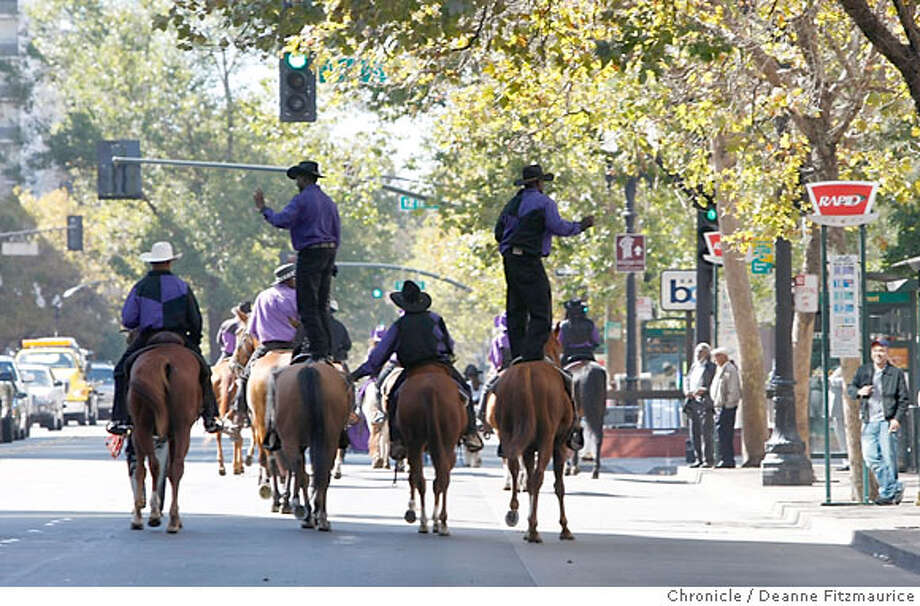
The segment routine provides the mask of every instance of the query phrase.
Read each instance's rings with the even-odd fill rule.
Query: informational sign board
[[[855,255],[832,255],[829,259],[828,275],[829,305],[829,335],[830,357],[849,358],[861,357],[861,341],[860,304],[861,300],[859,266],[859,258]]]
[[[752,247],[751,270],[753,274],[767,274],[772,270],[774,263],[774,253],[773,242],[766,240],[755,240]]]
[[[709,262],[718,265],[722,265],[723,261],[721,239],[721,232],[716,231],[714,232],[707,232],[703,234],[708,250],[708,255],[704,255],[704,259]]]
[[[651,297],[643,296],[638,296],[636,299],[636,316],[639,321],[652,319],[654,317],[653,306],[653,300]]]
[[[623,335],[622,323],[618,321],[607,321],[605,324],[605,340],[621,340]]]
[[[814,313],[818,311],[819,291],[818,276],[814,274],[799,274],[795,276],[794,303],[796,312],[810,313]]]
[[[826,181],[806,184],[806,188],[816,214],[809,217],[813,222],[824,225],[844,226],[865,224],[873,221],[879,216],[871,211],[878,187],[878,182],[844,181]]]
[[[696,306],[696,291],[697,287],[696,276],[696,270],[673,269],[661,271],[660,304],[660,309],[664,311],[694,311]]]
[[[646,255],[645,236],[641,234],[618,234],[615,238],[615,245],[616,253],[615,255],[617,272],[641,272],[645,271],[646,265]]]
[[[13,256],[37,256],[39,253],[39,249],[38,240],[27,242],[2,242],[2,255]]]

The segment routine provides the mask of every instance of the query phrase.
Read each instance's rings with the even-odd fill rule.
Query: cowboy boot
[[[219,433],[223,428],[222,424],[219,418],[219,410],[213,389],[209,380],[202,385],[203,391],[204,409],[201,415],[206,432],[211,433]]]
[[[235,414],[237,421],[235,427],[237,429],[243,429],[251,426],[246,398],[246,391],[248,382],[248,378],[241,377],[237,382],[237,390],[235,395],[234,404]]]
[[[471,400],[467,399],[465,408],[467,413],[467,425],[465,434],[460,438],[469,452],[477,452],[484,447],[482,439],[477,432],[476,421],[476,417]]]
[[[130,417],[127,411],[127,394],[126,377],[115,376],[115,382],[113,398],[113,405],[110,422],[106,425],[106,431],[114,435],[124,435],[133,429]]]
[[[407,450],[404,444],[396,422],[396,408],[397,402],[396,398],[390,398],[388,402],[389,422],[390,457],[397,462],[407,457]]]

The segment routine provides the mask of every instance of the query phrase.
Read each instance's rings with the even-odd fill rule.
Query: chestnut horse
[[[134,491],[134,506],[131,528],[140,530],[143,526],[141,515],[145,498],[145,461],[150,470],[152,485],[148,526],[160,526],[163,506],[161,499],[166,476],[171,481],[172,497],[167,533],[175,533],[183,526],[178,511],[178,487],[184,472],[184,460],[189,448],[191,428],[202,410],[202,391],[199,382],[200,363],[198,357],[183,345],[183,338],[173,333],[161,333],[151,338],[149,344],[158,346],[140,353],[132,365],[127,397],[130,413],[134,423],[132,438],[137,460],[133,485]]]
[[[466,413],[457,384],[443,365],[438,363],[427,363],[411,369],[399,392],[399,404],[396,413],[396,420],[408,451],[410,499],[405,516],[407,522],[412,523],[416,520],[415,491],[419,492],[420,522],[418,533],[428,533],[425,500],[425,481],[423,469],[423,451],[427,450],[435,471],[435,478],[433,483],[434,505],[432,516],[432,531],[442,536],[448,536],[447,515],[447,491],[450,479],[450,472],[456,462],[456,448],[466,424]]]
[[[331,365],[324,363],[299,363],[282,368],[274,372],[270,392],[275,402],[268,404],[274,407],[273,426],[281,445],[280,451],[274,454],[288,479],[293,476],[294,483],[292,504],[295,517],[302,520],[301,527],[327,531],[331,529],[326,508],[326,495],[337,447],[352,406],[353,398],[350,387],[342,373]],[[310,479],[306,472],[304,450],[309,447],[312,468],[314,499],[312,509],[307,491]],[[302,495],[304,504],[299,504]]]
[[[506,524],[513,527],[518,523],[519,456],[527,472],[527,488],[530,498],[529,528],[523,539],[528,542],[541,543],[542,539],[537,531],[537,513],[538,497],[546,468],[552,456],[555,479],[554,486],[560,509],[561,540],[575,539],[568,528],[564,505],[564,491],[563,475],[567,449],[566,442],[574,419],[573,404],[558,370],[544,360],[517,363],[505,370],[494,391],[495,397],[488,401],[487,419],[500,438],[512,481],[512,492],[510,508],[506,515]],[[546,344],[547,353],[558,363],[558,343],[551,337]]]
[[[234,310],[240,322],[240,327],[236,333],[237,345],[231,355],[220,359],[212,368],[212,385],[217,401],[220,416],[226,426],[228,421],[234,416],[233,404],[235,399],[237,388],[237,378],[244,368],[254,349],[251,341],[244,342],[243,336],[245,332],[246,321],[248,316],[242,311]],[[233,447],[232,463],[234,475],[244,474],[243,455],[243,440],[239,432],[234,432],[230,436]],[[218,451],[218,471],[221,476],[226,474],[222,444],[222,432],[218,432],[216,436]],[[249,461],[251,465],[251,456]]]

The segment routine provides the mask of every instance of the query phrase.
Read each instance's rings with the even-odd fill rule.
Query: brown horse
[[[352,406],[353,398],[350,387],[342,373],[334,367],[324,363],[302,363],[285,367],[275,372],[271,390],[274,409],[273,425],[281,444],[280,452],[276,453],[288,483],[293,476],[293,510],[303,528],[316,528],[322,531],[331,530],[326,507],[326,495],[338,444]],[[307,491],[310,481],[305,469],[304,450],[309,447],[312,468],[314,499],[312,509]],[[304,505],[299,504],[302,495]]]
[[[254,350],[252,342],[243,338],[246,324],[247,314],[239,310],[234,310],[242,325],[236,333],[237,339],[237,345],[230,356],[221,358],[212,368],[212,386],[217,399],[220,416],[226,426],[234,415],[233,404],[237,389],[237,379]],[[234,432],[230,436],[233,447],[232,465],[234,475],[244,474],[243,455],[243,440],[239,432]],[[222,445],[222,431],[216,434],[218,451],[219,475],[226,475]]]
[[[433,522],[432,531],[442,536],[448,536],[447,515],[447,491],[450,479],[450,472],[456,462],[456,448],[466,423],[466,412],[456,383],[443,365],[436,363],[427,363],[411,369],[399,392],[399,405],[395,416],[408,451],[410,499],[405,516],[407,522],[412,523],[416,520],[415,492],[418,491],[420,500],[419,533],[428,533],[425,500],[425,484],[422,455],[424,450],[428,451],[435,473],[433,485],[434,497]]]
[[[181,336],[170,333],[162,333],[150,339],[150,344],[160,344],[155,348],[142,352],[133,363],[128,390],[128,406],[135,425],[132,436],[137,461],[133,485],[135,503],[131,525],[132,529],[141,529],[143,525],[141,515],[145,499],[145,460],[150,470],[152,485],[148,526],[160,526],[163,505],[161,501],[165,480],[168,475],[172,489],[172,499],[167,533],[175,533],[183,526],[178,511],[178,487],[184,472],[184,460],[189,448],[191,428],[199,415],[202,407],[202,391],[199,382],[199,361],[195,354],[185,347]]]
[[[575,538],[568,528],[565,514],[563,473],[566,456],[566,441],[574,420],[573,406],[559,371],[545,360],[518,363],[505,370],[495,389],[495,398],[489,400],[487,414],[488,421],[500,437],[504,454],[507,459],[512,481],[512,495],[506,522],[510,527],[518,523],[519,456],[527,472],[527,487],[530,497],[529,527],[524,539],[529,542],[541,543],[542,539],[537,531],[537,514],[538,494],[543,482],[543,476],[551,456],[555,478],[554,488],[559,502],[561,531],[560,540],[571,540]],[[546,350],[558,364],[558,342],[551,338],[547,341]]]

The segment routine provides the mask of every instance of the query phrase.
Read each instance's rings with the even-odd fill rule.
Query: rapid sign
[[[663,270],[661,274],[660,309],[664,311],[694,311],[696,306],[696,293],[697,287],[696,270]]]
[[[859,225],[871,222],[877,218],[879,214],[871,212],[878,186],[878,182],[844,181],[828,181],[805,184],[807,191],[815,211],[809,218],[814,222],[822,225],[837,226]]]
[[[709,253],[708,255],[704,255],[704,260],[716,265],[722,265],[723,261],[721,241],[721,232],[716,231],[714,232],[707,232],[703,234]]]

